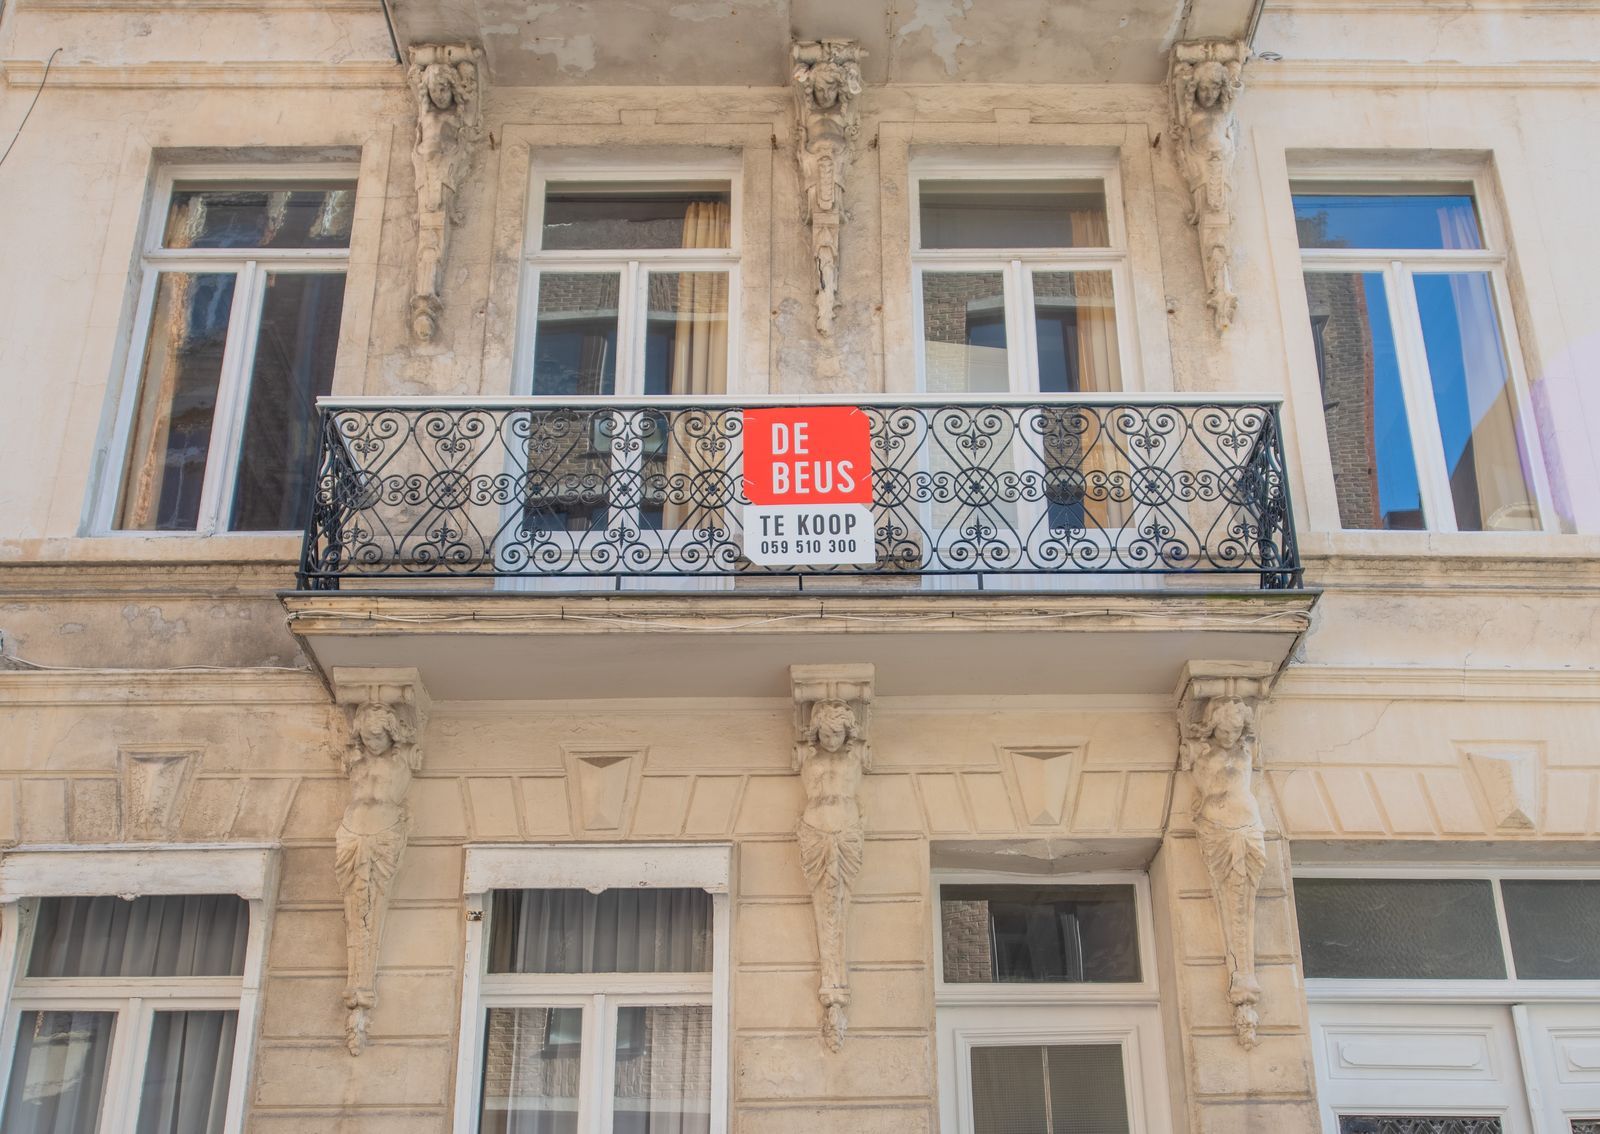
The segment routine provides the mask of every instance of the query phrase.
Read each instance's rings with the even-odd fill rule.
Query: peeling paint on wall
[[[593,70],[596,64],[594,37],[586,34],[572,37],[533,37],[524,42],[527,50],[536,55],[548,55],[553,57],[560,72],[570,74],[585,74]]]
[[[958,71],[957,50],[971,42],[954,29],[953,21],[963,18],[972,7],[973,0],[917,0],[915,17],[895,31],[895,38],[897,45],[920,30],[930,33],[932,52],[942,60],[948,75],[955,76]]]

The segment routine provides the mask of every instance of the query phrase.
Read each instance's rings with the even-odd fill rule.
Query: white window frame
[[[269,274],[349,271],[349,248],[265,249],[165,249],[161,245],[174,187],[182,182],[231,183],[243,186],[265,183],[341,180],[356,184],[360,166],[353,162],[300,162],[263,164],[223,163],[162,166],[155,177],[141,245],[139,293],[117,400],[112,436],[93,501],[91,531],[95,536],[183,538],[224,535],[267,536],[300,532],[235,531],[227,526],[232,506],[266,279]],[[159,279],[164,272],[233,272],[237,275],[226,337],[198,518],[195,529],[148,530],[116,528],[117,516],[141,392],[143,366]]]
[[[1600,881],[1600,869],[1571,867],[1515,867],[1462,864],[1425,864],[1339,865],[1319,864],[1294,867],[1294,879],[1451,879],[1488,881],[1491,885],[1500,944],[1508,975],[1505,979],[1398,979],[1305,977],[1305,996],[1314,1013],[1318,1005],[1384,1006],[1391,1009],[1408,1005],[1469,1005],[1508,1010],[1522,1095],[1534,1134],[1556,1134],[1549,1128],[1540,1084],[1544,1065],[1536,1053],[1539,1039],[1536,1024],[1530,1020],[1528,1007],[1588,1006],[1600,1017],[1600,981],[1518,979],[1500,883],[1505,880]],[[1338,1114],[1324,1085],[1329,1079],[1328,1055],[1319,1035],[1313,1035],[1320,1110],[1326,1131],[1336,1131]],[[1392,1107],[1388,1113],[1478,1114],[1486,1107],[1455,1099],[1436,1106]],[[1500,1110],[1502,1120],[1512,1121]]]
[[[615,393],[588,398],[551,398],[552,404],[604,405],[613,400],[643,399],[648,277],[650,271],[725,271],[728,276],[728,371],[730,388],[739,354],[740,266],[742,240],[742,160],[736,151],[686,153],[681,161],[633,163],[570,157],[534,157],[522,259],[517,345],[514,355],[513,394],[532,395],[536,342],[539,281],[541,272],[607,272],[620,274]],[[730,196],[730,246],[726,249],[639,249],[544,251],[540,246],[548,186],[573,182],[604,183],[619,189],[649,188],[652,184],[699,181],[728,183]],[[669,404],[673,397],[651,398]],[[724,396],[692,400],[723,400]]]
[[[1051,875],[980,871],[936,870],[931,877],[931,921],[941,1134],[970,1134],[969,1119],[972,1103],[971,1052],[974,1047],[1073,1044],[1118,1044],[1121,1048],[1130,1129],[1138,1134],[1162,1134],[1171,1129],[1151,902],[1147,875],[1134,872],[1105,872]],[[1141,980],[1127,983],[945,983],[940,887],[967,884],[1018,885],[1132,885]]]
[[[601,1134],[608,1129],[613,1098],[615,1006],[710,1003],[712,1020],[710,1134],[727,1134],[731,947],[730,914],[731,845],[726,843],[664,844],[566,844],[467,845],[464,884],[467,917],[453,1130],[458,1134],[477,1132],[482,1079],[482,1044],[487,1010],[492,1007],[585,1007],[582,1044],[585,1066],[580,1075],[580,1134]],[[486,972],[491,892],[498,889],[585,889],[591,892],[644,888],[704,889],[712,897],[712,970],[704,974],[493,974]]]
[[[923,273],[927,271],[996,272],[1002,275],[1010,396],[1039,395],[1040,388],[1032,272],[1037,271],[1106,271],[1111,272],[1122,390],[1104,396],[1141,389],[1141,382],[1121,173],[1117,155],[1067,154],[1057,159],[1016,161],[976,154],[915,156],[911,161],[910,211],[912,307],[917,392],[927,394]],[[921,245],[921,186],[924,181],[974,180],[1023,182],[1051,179],[1096,180],[1103,183],[1110,249],[1059,248],[923,249]]]
[[[235,1010],[238,1017],[223,1134],[243,1134],[271,915],[271,899],[276,890],[279,857],[276,846],[261,844],[191,845],[127,846],[21,847],[8,851],[0,865],[0,1109],[5,1106],[19,1013],[30,1008],[117,1012],[97,1129],[100,1134],[132,1134],[137,1121],[142,1067],[155,1011]],[[241,976],[165,978],[30,978],[25,975],[39,899],[64,897],[188,895],[234,893],[248,904],[249,922]]]
[[[1330,191],[1353,182],[1376,188],[1438,183],[1469,185],[1484,247],[1480,250],[1354,249],[1298,249],[1303,273],[1374,273],[1383,275],[1389,316],[1425,522],[1425,532],[1459,531],[1435,406],[1414,282],[1416,276],[1480,271],[1489,277],[1498,331],[1513,395],[1518,440],[1530,458],[1531,488],[1540,517],[1537,528],[1474,532],[1474,536],[1560,532],[1534,412],[1507,279],[1507,237],[1496,199],[1481,166],[1431,164],[1399,170],[1393,165],[1321,165],[1290,169],[1290,198],[1319,183],[1328,183]],[[1384,529],[1346,529],[1339,529],[1387,534]]]

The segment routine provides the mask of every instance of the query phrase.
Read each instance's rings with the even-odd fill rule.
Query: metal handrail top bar
[[[1279,406],[1284,401],[1282,394],[1210,393],[1163,391],[1142,391],[1117,394],[1052,393],[979,395],[901,394],[869,394],[668,396],[637,398],[606,396],[565,397],[559,395],[481,396],[327,396],[316,399],[319,410],[422,410],[441,409],[486,410],[670,408],[674,406],[742,408],[747,407],[865,406],[995,407],[1086,406],[1101,407],[1170,405],[1187,407],[1252,405]]]

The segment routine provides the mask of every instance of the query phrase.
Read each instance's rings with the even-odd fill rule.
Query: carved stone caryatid
[[[795,713],[794,768],[800,775],[807,800],[796,830],[802,870],[812,894],[820,967],[819,999],[823,1008],[822,1035],[830,1050],[839,1051],[846,1031],[849,991],[846,930],[853,884],[863,861],[864,831],[857,795],[863,774],[870,769],[871,757],[867,739],[875,673],[871,665],[797,666],[790,667]]]
[[[391,888],[406,846],[411,819],[404,801],[413,775],[421,766],[420,734],[426,719],[427,699],[414,670],[334,670],[335,695],[348,714],[350,735],[341,749],[340,762],[349,784],[348,801],[335,836],[335,871],[343,896],[347,942],[346,1039],[351,1055],[359,1055],[366,1044],[370,1012],[375,1006],[376,965]]]
[[[414,289],[410,305],[411,330],[417,339],[431,343],[438,335],[443,303],[444,268],[451,226],[461,221],[458,193],[465,180],[480,135],[480,49],[467,45],[424,45],[409,47],[408,80],[418,108],[413,160],[418,204],[418,237]]]
[[[817,330],[830,337],[839,305],[838,282],[841,228],[847,217],[845,206],[845,179],[851,147],[860,132],[859,117],[854,102],[864,88],[859,62],[865,54],[856,41],[843,38],[793,43],[791,50],[797,124],[798,159],[806,222],[809,226],[816,273]]]
[[[1249,55],[1249,47],[1241,41],[1207,39],[1177,43],[1172,50],[1169,79],[1172,102],[1172,132],[1178,162],[1191,196],[1188,222],[1197,229],[1209,309],[1219,333],[1231,323],[1238,303],[1231,282],[1232,227],[1231,196],[1238,127],[1234,103],[1242,88],[1242,69]]]
[[[1254,714],[1267,692],[1270,676],[1237,665],[1219,666],[1213,671],[1190,665],[1180,706],[1180,770],[1190,773],[1195,788],[1191,814],[1218,911],[1229,978],[1228,997],[1238,1040],[1246,1049],[1255,1046],[1261,990],[1255,971],[1255,901],[1266,863],[1264,826],[1252,784],[1259,757]]]

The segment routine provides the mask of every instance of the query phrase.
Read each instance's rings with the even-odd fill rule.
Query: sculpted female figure
[[[1241,74],[1249,49],[1243,44],[1224,41],[1200,41],[1175,45],[1170,82],[1173,100],[1174,131],[1178,160],[1191,196],[1188,222],[1197,228],[1208,295],[1207,301],[1219,331],[1231,323],[1238,302],[1232,290],[1229,262],[1231,247],[1231,178],[1237,150],[1237,123],[1234,102],[1242,87]]]
[[[352,718],[353,742],[344,751],[340,760],[349,782],[349,799],[335,838],[335,871],[344,896],[347,937],[348,982],[343,999],[348,1010],[347,1047],[357,1055],[365,1045],[369,1013],[375,1003],[375,972],[378,947],[390,886],[400,863],[410,825],[410,816],[403,802],[414,772],[420,767],[421,755],[413,726],[388,704],[370,701],[358,707]]]
[[[852,885],[863,861],[864,833],[857,795],[865,765],[859,727],[854,711],[842,700],[820,700],[813,705],[802,743],[797,746],[796,757],[807,804],[797,827],[801,866],[812,891],[821,973],[819,997],[825,1010],[824,1037],[831,1050],[839,1051],[845,1030],[849,994],[845,934]]]
[[[1255,1046],[1258,1018],[1255,1008],[1261,992],[1255,973],[1255,898],[1266,865],[1264,827],[1252,787],[1255,742],[1253,710],[1239,698],[1218,697],[1209,701],[1200,724],[1186,727],[1180,766],[1192,774],[1196,792],[1191,812],[1220,915],[1229,969],[1229,1001],[1234,1007],[1234,1022],[1239,1041],[1246,1047]]]
[[[471,146],[477,139],[479,114],[476,54],[464,47],[423,45],[412,48],[408,77],[416,103],[417,117],[413,162],[418,198],[418,247],[411,315],[413,332],[421,341],[431,341],[437,334],[442,305],[443,268],[449,239],[449,224],[461,222],[457,194],[470,162]]]

